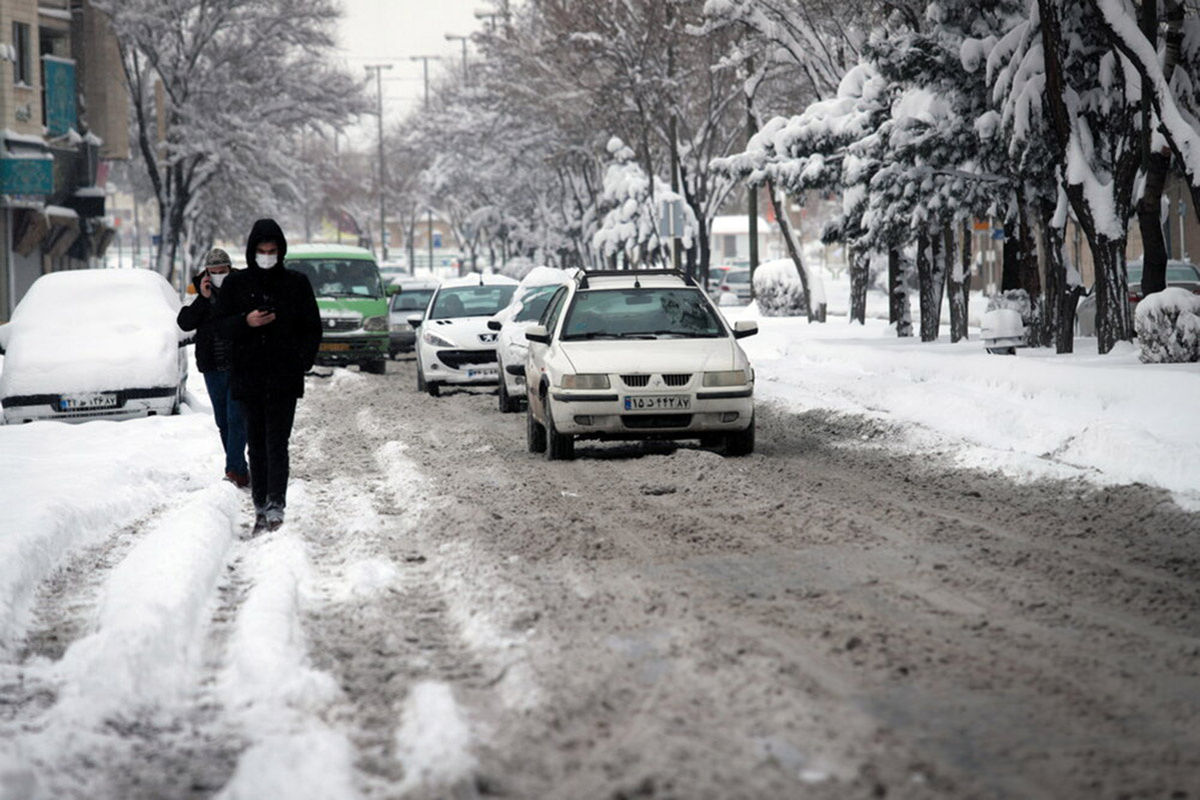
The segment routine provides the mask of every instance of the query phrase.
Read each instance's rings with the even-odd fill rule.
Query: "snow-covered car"
[[[424,313],[433,294],[439,284],[439,280],[432,278],[416,278],[405,276],[393,281],[392,286],[395,292],[389,299],[389,356],[393,358],[400,352],[411,352],[415,346],[415,331],[408,322],[408,317],[415,313]]]
[[[539,324],[526,329],[529,351],[526,363],[527,395],[527,444],[530,452],[545,452],[550,460],[573,458],[575,439],[699,439],[707,445],[723,443],[728,456],[752,453],[755,438],[753,366],[736,340],[758,332],[755,321],[738,321],[730,328],[710,300],[689,278],[673,270],[587,271],[556,292]]]
[[[407,320],[416,330],[416,351],[418,366],[418,391],[426,391],[432,396],[438,396],[442,385],[495,385],[499,379],[496,350],[497,333],[489,329],[487,322],[510,302],[519,282],[505,275],[479,275],[445,280],[435,292],[425,313],[411,315]]]
[[[187,338],[175,322],[181,304],[177,294],[160,274],[146,270],[97,270],[60,271],[39,277],[18,304],[9,323],[0,326],[0,351],[6,356],[0,379],[0,402],[6,424],[48,419],[78,421],[99,418],[118,419],[178,413],[186,387],[187,359],[181,345]]]
[[[535,267],[521,279],[509,305],[488,322],[488,327],[498,333],[497,346],[499,381],[498,403],[501,413],[519,412],[525,393],[525,363],[528,347],[524,334],[525,330],[539,321],[556,289],[563,284],[571,281],[576,273],[576,269],[564,270],[547,267]]]

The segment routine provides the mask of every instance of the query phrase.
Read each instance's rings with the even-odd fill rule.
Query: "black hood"
[[[246,253],[246,262],[249,270],[263,271],[257,265],[255,258],[258,245],[265,241],[273,241],[277,243],[279,249],[277,266],[272,271],[280,270],[286,257],[287,249],[287,241],[281,228],[276,221],[270,218],[264,218],[256,221],[253,226],[248,238]]]

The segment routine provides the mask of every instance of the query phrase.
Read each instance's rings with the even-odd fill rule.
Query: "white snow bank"
[[[865,327],[838,322],[815,326],[793,318],[761,318],[759,335],[741,341],[756,368],[758,396],[797,410],[820,408],[869,416],[910,427],[907,446],[923,452],[936,447],[964,466],[998,470],[1017,478],[1082,477],[1103,485],[1140,482],[1170,490],[1185,507],[1200,507],[1200,405],[1200,364],[1141,365],[1133,345],[1121,346],[1105,357],[1083,351],[1094,347],[1092,340],[1077,341],[1077,354],[1058,356],[1050,349],[1021,349],[1015,357],[987,355],[979,338],[950,345],[945,332],[939,342],[923,344],[914,338],[897,339],[883,321],[868,319]],[[755,318],[753,307],[722,310],[731,319]]]
[[[1137,305],[1135,322],[1141,361],[1148,363],[1184,363],[1200,361],[1200,296],[1194,295],[1181,287],[1169,287],[1146,297]]]
[[[54,671],[63,685],[56,713],[76,719],[97,720],[106,715],[177,703],[193,681],[208,621],[208,603],[222,574],[240,504],[239,494],[232,484],[222,483],[199,492],[158,520],[108,577],[98,604],[97,631],[72,644]]]
[[[287,798],[291,800],[345,800],[359,796],[352,779],[355,754],[352,745],[345,736],[328,729],[312,729],[295,734],[270,736],[249,747],[241,757],[232,779],[217,796],[217,800],[260,800],[264,798]]]
[[[789,259],[778,259],[763,263],[754,270],[754,290],[758,310],[761,315],[770,317],[807,316],[806,299],[802,284],[793,262]]]
[[[476,760],[470,751],[471,742],[470,727],[463,713],[454,699],[451,688],[442,682],[424,681],[414,685],[405,703],[402,725],[396,736],[398,754],[405,771],[404,780],[398,791],[402,794],[419,787],[449,788],[470,777],[476,767]]]
[[[97,544],[160,506],[216,478],[224,458],[211,416],[196,414],[177,418],[157,417],[119,422],[105,421],[71,424],[49,421],[17,426],[0,426],[0,526],[0,658],[17,647],[30,623],[30,605],[38,585],[81,548]]]

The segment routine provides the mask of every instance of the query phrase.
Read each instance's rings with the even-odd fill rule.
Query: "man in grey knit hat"
[[[216,248],[207,255],[204,270],[197,274],[192,282],[198,295],[191,304],[181,308],[177,318],[178,327],[186,331],[196,330],[196,364],[204,378],[225,453],[225,478],[241,488],[248,486],[249,476],[246,455],[247,434],[244,415],[239,402],[233,399],[230,391],[231,343],[228,336],[223,336],[215,323],[216,317],[215,310],[220,287],[231,271],[231,260],[226,251]]]

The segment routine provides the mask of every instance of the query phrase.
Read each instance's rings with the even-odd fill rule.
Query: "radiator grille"
[[[687,385],[690,381],[692,376],[691,374],[664,374],[662,377],[665,384],[671,387],[679,387]]]
[[[650,375],[646,375],[622,375],[621,378],[626,386],[636,388],[644,387],[649,383]]]

